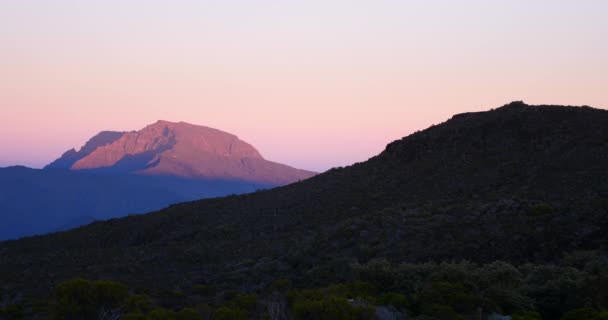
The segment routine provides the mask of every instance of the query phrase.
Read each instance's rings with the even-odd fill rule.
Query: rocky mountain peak
[[[90,170],[110,172],[124,172],[151,175],[175,176],[202,179],[231,179],[273,184],[284,184],[307,178],[315,174],[308,171],[300,170],[265,160],[253,146],[239,139],[236,135],[212,128],[181,122],[173,122],[160,120],[140,130],[112,135],[112,139],[93,138],[92,140],[105,142],[87,144],[79,153],[68,151],[60,158],[47,167],[57,167],[58,162],[62,167],[74,170]],[[96,136],[107,136],[103,132]]]

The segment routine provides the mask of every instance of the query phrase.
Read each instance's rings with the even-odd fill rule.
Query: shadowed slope
[[[104,220],[164,208],[171,204],[198,199],[250,192],[271,186],[231,180],[198,180],[163,176],[107,175],[65,170],[40,170],[23,167],[0,168],[0,240],[10,239],[37,234],[42,234],[75,227],[97,220]]]

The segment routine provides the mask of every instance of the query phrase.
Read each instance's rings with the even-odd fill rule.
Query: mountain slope
[[[114,174],[110,175],[54,169],[50,170],[40,170],[23,167],[0,168],[0,240],[12,239],[30,235],[41,234],[72,228],[89,223],[95,220],[105,220],[131,214],[142,213],[160,209],[175,203],[213,197],[250,192],[272,186],[233,180],[196,180],[177,177],[125,175]]]
[[[348,264],[386,257],[394,262],[466,259],[483,263],[499,259],[515,262],[550,262],[560,258],[566,252],[589,249],[605,249],[608,242],[608,111],[584,107],[535,106],[513,103],[495,110],[458,115],[446,122],[389,144],[384,152],[366,162],[324,173],[307,180],[280,188],[244,195],[179,204],[155,213],[96,223],[76,230],[0,244],[0,254],[7,259],[0,264],[0,281],[12,289],[47,290],[49,284],[75,276],[118,279],[136,287],[170,288],[204,283],[253,287],[284,276],[306,283],[338,281],[347,275]]]
[[[78,151],[73,148],[65,152],[62,156],[46,166],[45,169],[69,169],[79,160],[89,155],[98,148],[109,144],[117,140],[125,134],[125,132],[102,131],[93,137]]]
[[[158,210],[171,204],[198,199],[250,192],[260,189],[273,187],[308,178],[315,173],[265,160],[255,148],[234,135],[215,129],[183,123],[159,121],[139,131],[127,132],[104,131],[94,136],[78,151],[71,149],[41,170],[21,168],[0,168],[0,240],[63,230],[93,221],[119,217],[129,214]]]
[[[234,135],[218,130],[202,126],[198,126],[182,122],[177,123],[165,121],[159,121],[139,131],[125,133],[110,143],[98,146],[95,150],[85,155],[73,163],[70,168],[74,170],[93,170],[109,172],[135,173],[145,175],[161,175],[200,179],[232,179],[260,183],[278,185],[285,184],[311,177],[314,173],[265,160],[255,148]]]

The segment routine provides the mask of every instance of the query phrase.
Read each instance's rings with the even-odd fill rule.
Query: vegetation
[[[229,290],[202,290],[200,284],[187,293],[180,294],[178,299],[165,299],[161,293],[147,294],[128,288],[123,284],[112,281],[94,281],[74,279],[60,283],[42,306],[36,309],[34,304],[10,305],[0,309],[3,318],[14,319],[45,315],[52,319],[170,319],[179,320],[202,319],[374,319],[382,313],[398,317],[407,315],[416,319],[483,319],[493,314],[511,315],[513,320],[565,319],[608,319],[608,260],[597,252],[576,252],[565,257],[559,265],[538,265],[526,264],[517,266],[501,261],[480,265],[465,261],[454,263],[396,264],[383,259],[348,265],[352,277],[346,281],[321,287],[294,287],[288,279],[279,279],[265,287],[248,292]]]
[[[282,319],[287,316],[299,319],[322,317],[364,319],[371,316],[404,314],[421,319],[479,319],[479,315],[510,315],[515,319],[551,319],[604,316],[608,303],[607,249],[608,241],[608,144],[608,112],[589,108],[555,107],[530,107],[515,103],[490,112],[458,115],[446,122],[389,144],[384,152],[364,163],[333,170],[290,186],[248,194],[181,204],[154,213],[101,222],[67,232],[0,243],[0,306],[17,310],[27,317],[46,312],[99,312],[100,306],[120,311],[130,319],[164,318],[193,315],[193,310],[204,319]],[[76,277],[87,279],[110,279],[128,286],[126,300],[100,303],[96,281],[89,281],[90,307],[63,309],[73,299],[61,296],[57,290]],[[110,292],[124,292],[119,284]]]

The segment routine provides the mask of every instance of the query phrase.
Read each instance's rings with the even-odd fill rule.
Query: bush
[[[542,320],[541,316],[539,313],[531,311],[523,311],[525,312],[520,312],[513,314],[512,319],[513,320]]]
[[[165,309],[163,308],[157,308],[153,310],[147,315],[146,320],[176,320],[176,315],[174,311]]]
[[[192,291],[196,294],[206,297],[211,297],[215,295],[216,293],[216,289],[214,286],[206,285],[195,285],[192,289]]]
[[[50,310],[51,318],[56,319],[68,320],[73,319],[96,319],[103,313],[114,313],[119,312],[128,296],[127,287],[121,283],[109,281],[90,281],[83,279],[74,279],[63,282],[56,287],[52,300]]]
[[[217,308],[217,309],[213,314],[212,319],[217,320],[244,320],[248,319],[246,312],[242,310],[236,308],[232,308],[225,306],[224,306]]]
[[[422,311],[423,315],[430,316],[440,320],[464,320],[464,318],[455,311],[451,306],[438,304],[427,304],[423,306]]]
[[[581,308],[579,309],[575,309],[570,311],[563,315],[560,319],[563,320],[608,320],[608,312],[606,311],[601,312],[590,308]]]
[[[373,308],[364,306],[354,306],[345,298],[334,296],[327,297],[324,297],[318,300],[303,298],[294,301],[292,308],[296,319],[310,320],[317,319],[325,320],[358,319],[373,319],[375,313]]]
[[[133,295],[129,297],[126,301],[126,308],[125,308],[128,312],[137,313],[146,313],[152,310],[153,305],[150,298],[147,295],[139,294],[137,295]]]
[[[123,315],[121,318],[121,320],[147,320],[147,318],[144,314],[140,313],[130,313]]]
[[[21,305],[12,304],[4,307],[0,307],[0,319],[23,319],[24,315],[23,309]]]
[[[271,289],[274,290],[281,292],[284,292],[291,288],[292,285],[290,280],[285,278],[280,278],[282,279],[278,279],[271,284]]]
[[[541,216],[549,215],[549,214],[553,213],[554,210],[552,206],[548,204],[543,202],[544,203],[539,203],[535,205],[531,208],[531,215],[536,217]]]
[[[189,308],[185,308],[176,313],[176,320],[198,320],[202,319],[202,317],[195,309]]]
[[[405,295],[397,293],[391,293],[386,293],[380,296],[377,302],[381,305],[390,305],[394,307],[403,309],[404,308],[408,307],[411,303],[410,299],[408,299]]]
[[[444,282],[433,282],[431,286],[423,291],[418,297],[423,312],[429,308],[433,309],[442,310],[439,306],[448,306],[453,310],[466,314],[474,312],[482,305],[481,299],[468,293],[463,285]]]

